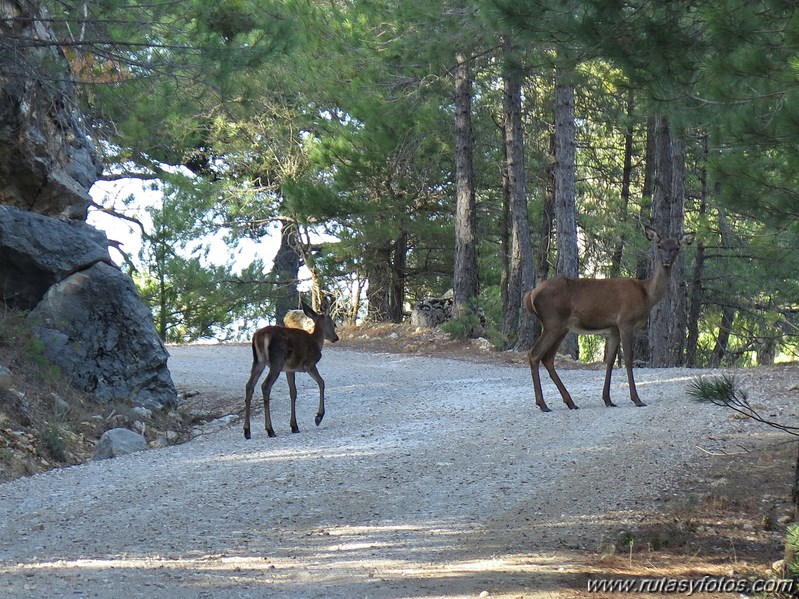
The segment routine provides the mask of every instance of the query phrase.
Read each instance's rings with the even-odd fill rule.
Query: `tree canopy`
[[[306,286],[335,297],[340,317],[399,321],[417,299],[451,290],[456,277],[456,165],[462,145],[456,142],[456,55],[468,63],[477,260],[477,307],[486,315],[486,334],[501,348],[515,344],[512,283],[520,265],[512,259],[513,223],[527,222],[537,280],[552,276],[574,246],[578,255],[568,259],[580,276],[646,276],[648,257],[642,224],[663,223],[673,232],[696,231],[697,243],[686,251],[671,297],[680,296],[661,316],[681,340],[670,362],[701,365],[770,363],[796,346],[799,134],[799,7],[786,0],[619,1],[615,0],[474,0],[467,2],[356,0],[319,3],[311,0],[138,3],[126,0],[91,3],[45,0],[53,30],[82,93],[83,110],[104,156],[105,178],[137,177],[152,180],[163,197],[145,234],[135,276],[165,338],[173,341],[230,336],[233,322],[247,329],[260,318],[278,321],[292,296],[278,302],[279,290]],[[285,260],[260,259],[248,265],[216,264],[204,255],[203,236],[223,230],[229,243],[281,234]],[[521,135],[509,135],[507,92],[507,81],[519,81]],[[601,358],[601,346],[589,338],[581,340],[581,357]],[[523,168],[508,186],[509,156],[523,156]],[[559,147],[574,147],[573,170],[565,173]],[[563,93],[573,94],[573,113],[563,122]],[[512,200],[511,189],[524,190],[527,204]]]

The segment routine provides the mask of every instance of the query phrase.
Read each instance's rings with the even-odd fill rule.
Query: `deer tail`
[[[536,294],[534,289],[526,292],[523,297],[523,304],[525,308],[530,314],[537,315],[537,313],[535,309],[534,300]]]
[[[271,332],[264,329],[257,331],[252,340],[253,363],[269,363],[269,347],[272,336]]]

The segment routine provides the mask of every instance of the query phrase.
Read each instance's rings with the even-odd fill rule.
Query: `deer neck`
[[[322,347],[324,343],[324,329],[322,325],[316,324],[311,335],[320,347]]]
[[[655,263],[653,275],[645,282],[646,289],[650,307],[658,303],[663,297],[668,290],[671,271],[671,266],[664,266],[661,260],[657,259]]]

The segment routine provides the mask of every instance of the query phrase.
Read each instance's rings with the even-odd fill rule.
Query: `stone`
[[[429,298],[418,301],[414,306],[411,313],[411,325],[417,327],[434,328],[449,321],[452,317],[453,299],[448,297],[442,298]]]
[[[8,307],[19,310],[30,310],[38,304],[51,286],[71,274],[101,262],[113,265],[108,249],[108,241],[103,233],[81,221],[66,221],[7,206],[0,206],[0,299]]]
[[[73,386],[93,395],[102,402],[123,401],[150,408],[173,407],[177,405],[177,393],[167,367],[168,353],[154,329],[151,314],[138,297],[135,286],[129,276],[102,261],[85,270],[74,273],[52,286],[29,316],[37,336],[43,342],[45,355],[58,366]]]
[[[146,440],[143,436],[130,430],[122,428],[116,428],[105,432],[101,437],[94,449],[93,458],[95,461],[117,457],[139,451],[146,450],[148,447]]]
[[[49,21],[40,3],[35,0],[0,0],[0,38],[19,42],[0,44],[0,62],[3,66],[3,75],[0,79],[0,168],[0,203],[47,215],[84,220],[91,201],[88,190],[101,174],[102,168],[85,122],[79,111],[74,85],[69,79],[70,66],[49,25]]]
[[[72,385],[106,402],[119,399],[134,405],[156,408],[177,405],[177,395],[166,365],[167,353],[153,326],[151,313],[142,303],[131,280],[110,260],[107,236],[84,222],[91,202],[89,190],[103,172],[70,78],[70,64],[49,25],[50,21],[40,0],[0,0],[0,40],[0,63],[4,68],[0,81],[0,275],[0,307],[27,312],[45,353]]]
[[[147,419],[152,418],[152,410],[145,408],[141,406],[137,406],[132,409],[132,413],[133,412],[142,418]]]
[[[57,416],[62,417],[67,415],[71,409],[70,404],[59,395],[56,393],[51,393],[51,398],[53,402],[53,413]]]

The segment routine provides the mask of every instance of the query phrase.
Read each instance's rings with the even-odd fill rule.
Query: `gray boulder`
[[[417,301],[413,308],[411,314],[411,324],[417,327],[434,328],[449,321],[452,317],[453,301],[452,297],[445,297],[441,298],[429,298]]]
[[[43,342],[45,352],[54,363],[58,364],[73,386],[90,393],[103,402],[120,400],[151,408],[172,407],[177,406],[177,394],[167,367],[168,353],[155,332],[150,312],[141,302],[131,278],[105,262],[98,262],[86,270],[74,273],[50,288],[42,300],[30,314],[36,334]]]
[[[151,315],[138,298],[131,279],[119,271],[110,258],[106,236],[84,222],[91,202],[89,191],[103,170],[77,103],[69,63],[49,26],[50,20],[39,0],[0,0],[0,65],[0,202],[0,307],[29,312],[46,352],[74,385],[106,401],[120,399],[151,407],[176,405],[176,393],[166,366],[167,354],[154,329]]]
[[[0,304],[28,312],[36,335],[43,343],[45,354],[59,367],[73,386],[92,394],[102,401],[122,400],[151,408],[170,407],[177,405],[177,394],[167,367],[168,355],[154,328],[151,314],[141,301],[131,279],[114,265],[108,253],[106,236],[86,223],[53,218],[6,206],[0,206]]]
[[[7,206],[0,206],[0,299],[6,306],[20,310],[29,310],[36,306],[50,287],[71,274],[85,269],[98,262],[113,263],[108,252],[108,241],[103,233],[82,221],[72,221],[52,218],[39,214]]]
[[[93,458],[95,461],[117,457],[131,453],[148,449],[147,441],[142,435],[120,427],[104,432],[94,449]]]

